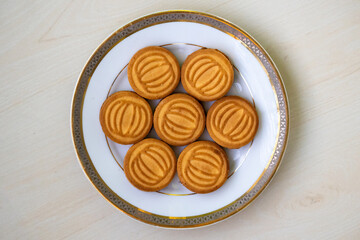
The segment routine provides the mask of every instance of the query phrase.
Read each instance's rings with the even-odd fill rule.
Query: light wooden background
[[[0,232],[0,239],[345,239],[360,239],[360,1],[246,1],[190,0],[173,2],[164,0],[98,1],[9,1],[0,1]],[[73,149],[69,121],[71,98],[79,73],[94,49],[113,31],[129,21],[148,13],[167,9],[190,9],[208,12],[225,18],[244,28],[260,42],[273,58],[283,76],[289,97],[291,110],[291,129],[288,150],[278,173],[270,185],[260,197],[242,212],[225,221],[209,227],[199,229],[179,231],[155,228],[135,221],[121,213],[100,196],[83,174]]]

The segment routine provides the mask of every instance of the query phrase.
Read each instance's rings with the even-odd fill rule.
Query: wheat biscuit
[[[228,96],[216,101],[210,108],[207,114],[206,125],[208,131],[212,139],[221,146],[234,149],[235,148],[239,148],[249,143],[254,137],[258,128],[258,117],[255,108],[243,98],[236,96]]]
[[[133,144],[143,139],[149,132],[152,126],[152,111],[150,106],[147,101],[133,92],[125,91],[121,91],[113,94],[105,100],[101,108],[99,116],[101,126],[106,136],[110,138],[113,141],[122,144]]]
[[[143,140],[140,142],[133,145],[128,151],[124,159],[124,171],[128,180],[137,188],[144,191],[157,191],[167,186],[173,178],[176,170],[176,158],[174,152],[168,144],[156,139],[149,138]]]
[[[208,141],[197,141],[187,146],[181,153],[178,159],[177,168],[177,172],[180,180],[183,185],[190,190],[197,193],[208,193],[214,191],[222,186],[225,182],[227,178],[229,169],[228,159],[224,150],[214,142]]]
[[[169,96],[162,100],[155,109],[154,118],[154,127],[156,132],[161,139],[171,145],[178,146],[186,145],[196,140],[203,133],[205,126],[205,114],[202,106],[196,99],[186,94],[178,93]]]
[[[158,99],[163,98],[172,93],[179,83],[180,77],[180,69],[179,64],[175,56],[168,50],[164,48],[155,46],[151,46],[142,49],[135,53],[135,54],[131,59],[128,66],[128,79],[131,86],[134,90],[137,93],[141,96],[148,99]]]
[[[232,85],[234,77],[234,73],[232,65],[228,58],[221,52],[215,49],[201,49],[189,55],[185,61],[181,69],[181,81],[184,88],[189,94],[202,101],[210,101],[218,99],[224,96],[230,89]]]

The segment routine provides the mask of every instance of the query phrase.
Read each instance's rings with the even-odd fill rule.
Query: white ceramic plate
[[[238,27],[220,18],[203,13],[188,11],[170,11],[152,14],[136,20],[119,29],[101,44],[89,59],[80,76],[76,87],[73,100],[71,125],[74,143],[78,157],[86,175],[103,196],[120,210],[141,221],[158,226],[179,228],[203,226],[219,221],[239,211],[249,204],[267,185],[278,168],[285,149],[289,124],[288,106],[284,87],[277,69],[263,48],[251,37]],[[162,46],[174,53],[181,64],[190,53],[204,47],[218,49],[228,56],[233,64],[235,72],[234,84],[227,95],[238,95],[247,99],[255,106],[259,116],[259,128],[254,140],[246,146],[239,149],[226,149],[230,163],[230,173],[225,184],[217,191],[207,194],[195,194],[183,187],[176,175],[168,187],[158,192],[143,192],[132,186],[126,178],[122,169],[123,159],[130,145],[120,145],[105,137],[99,122],[99,113],[101,105],[108,96],[115,92],[123,90],[132,90],[127,79],[127,64],[135,52],[146,46]],[[213,102],[202,102],[206,112]],[[200,139],[211,140],[206,130]],[[159,100],[149,101],[154,110]],[[175,153],[179,154],[184,147],[174,147]],[[185,92],[180,83],[175,92]],[[153,129],[148,136],[157,137]]]

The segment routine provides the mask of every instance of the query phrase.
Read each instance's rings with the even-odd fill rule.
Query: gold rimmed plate
[[[177,10],[156,13],[138,19],[117,30],[98,47],[90,58],[80,75],[74,94],[72,107],[71,128],[76,152],[85,173],[98,191],[117,208],[136,219],[157,226],[175,228],[188,228],[202,226],[217,222],[238,212],[255,199],[268,184],[278,168],[285,149],[288,134],[289,122],[288,104],[284,87],[277,69],[264,49],[250,36],[240,28],[225,20],[208,14],[191,11]],[[127,64],[135,52],[146,46],[162,46],[173,52],[181,64],[190,53],[202,48],[216,48],[228,56],[233,64],[235,75],[234,84],[227,95],[237,95],[245,98],[255,106],[260,120],[258,133],[253,141],[240,149],[225,149],[229,157],[230,171],[226,183],[217,191],[207,194],[196,194],[183,187],[176,175],[168,187],[157,192],[143,192],[135,188],[127,181],[122,168],[125,155],[130,146],[114,143],[103,134],[99,121],[99,112],[101,105],[108,96],[115,92],[123,90],[132,90],[127,78]],[[211,140],[206,130],[199,140]],[[213,102],[202,102],[206,112]],[[151,100],[150,104],[154,109],[160,100]],[[184,147],[174,147],[174,151],[178,155]],[[185,92],[180,83],[175,92]],[[153,129],[148,136],[158,138]]]

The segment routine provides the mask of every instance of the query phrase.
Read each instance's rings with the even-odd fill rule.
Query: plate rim
[[[276,66],[270,56],[262,46],[249,34],[241,28],[227,20],[209,13],[190,10],[168,10],[153,13],[140,17],[122,26],[107,37],[93,52],[87,61],[80,73],[74,89],[70,113],[70,129],[75,152],[77,156],[79,163],[84,173],[94,187],[104,198],[121,211],[135,219],[145,223],[160,227],[169,228],[192,228],[204,226],[216,223],[229,217],[239,212],[253,202],[268,185],[279,168],[281,162],[285,152],[288,140],[290,119],[289,118],[289,104],[284,84],[280,74]],[[253,185],[241,196],[226,206],[204,214],[187,217],[175,217],[158,215],[138,208],[120,197],[103,181],[92,162],[85,145],[83,136],[82,125],[80,127],[76,125],[76,117],[82,123],[82,111],[84,99],[88,85],[92,75],[101,61],[109,51],[121,41],[132,34],[153,25],[176,21],[193,22],[209,26],[224,32],[232,36],[248,49],[260,62],[266,73],[269,76],[271,84],[276,95],[277,106],[279,111],[279,130],[277,134],[277,141],[272,155],[262,173]],[[198,21],[196,17],[205,19],[216,22],[233,29],[242,35],[243,39],[231,34],[225,30],[217,28],[209,23]],[[155,17],[160,17],[163,16],[174,16],[181,19],[165,19],[152,24],[145,23],[142,28],[128,31],[130,27]],[[269,72],[257,54],[261,56],[266,63],[267,60],[269,69],[273,70],[274,79],[272,79]],[[215,213],[217,213],[230,207],[232,208],[224,214],[217,217]],[[258,186],[259,182],[263,179],[265,173],[269,173],[266,180]],[[255,193],[251,196],[247,198],[245,197],[255,188]],[[106,51],[102,48],[110,42],[110,46]],[[118,40],[114,41],[117,34],[122,34]],[[183,20],[189,16],[195,18],[192,20]],[[79,89],[83,91],[81,97],[77,98],[79,93]],[[280,132],[284,132],[281,136],[281,145],[279,146]],[[272,80],[278,80],[274,82],[278,84],[274,87]],[[272,166],[271,164],[275,157],[275,153],[277,157]],[[81,80],[88,75],[86,82]],[[278,94],[282,95],[280,104]],[[79,138],[82,142],[83,146],[79,145]],[[80,100],[81,103],[80,110],[78,104]],[[90,67],[93,71],[88,71]],[[282,110],[284,115],[280,115]],[[238,203],[239,207],[234,206]],[[119,205],[119,200],[122,205]]]

